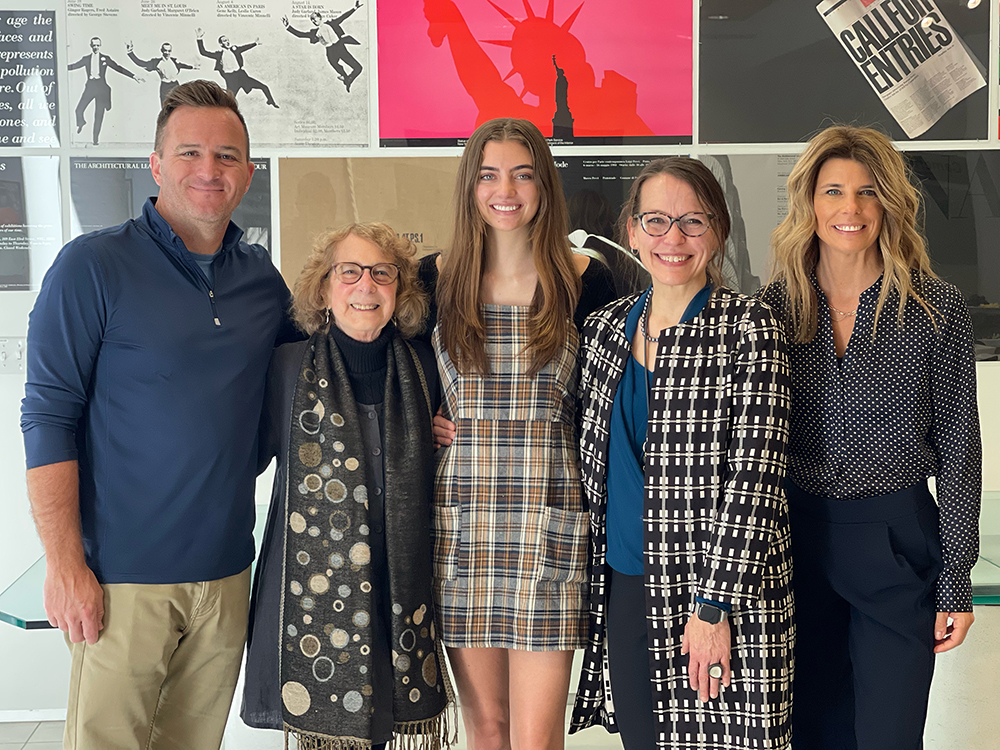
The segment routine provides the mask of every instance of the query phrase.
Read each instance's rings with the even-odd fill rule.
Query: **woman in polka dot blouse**
[[[796,749],[833,747],[884,750],[920,747],[935,656],[960,644],[973,621],[970,572],[977,557],[982,453],[977,407],[971,318],[959,290],[935,276],[916,222],[920,200],[903,159],[886,136],[872,129],[836,126],[814,136],[788,178],[788,215],[772,235],[776,274],[760,294],[785,324],[790,344],[792,406],[787,489],[791,511],[797,632],[793,735]],[[936,504],[927,488],[929,476],[936,477]]]

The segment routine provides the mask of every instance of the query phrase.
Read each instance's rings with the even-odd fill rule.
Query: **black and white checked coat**
[[[651,678],[658,748],[785,748],[789,743],[794,630],[787,504],[782,487],[786,464],[790,383],[784,337],[766,304],[719,287],[698,317],[661,332],[650,397],[643,511],[644,568]],[[614,302],[589,317],[582,332],[581,417],[582,472],[591,525],[591,578],[589,639],[575,705],[571,732],[599,723],[612,730],[616,723],[605,649],[607,456],[612,405],[632,345],[624,334],[625,320],[637,294]],[[732,605],[732,684],[718,698],[702,705],[686,682],[687,656],[681,655],[683,629],[693,610],[695,595]]]

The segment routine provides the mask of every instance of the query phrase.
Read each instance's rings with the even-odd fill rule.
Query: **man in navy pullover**
[[[82,236],[65,245],[46,275],[29,321],[27,382],[21,422],[26,448],[28,494],[47,560],[44,594],[49,623],[64,630],[73,655],[65,740],[66,748],[219,748],[239,670],[245,637],[253,541],[256,432],[272,347],[295,336],[288,320],[289,292],[263,248],[241,242],[242,231],[229,220],[250,184],[249,136],[233,96],[213,83],[196,81],[175,88],[163,102],[150,163],[160,194],[147,202],[140,217],[116,227]]]

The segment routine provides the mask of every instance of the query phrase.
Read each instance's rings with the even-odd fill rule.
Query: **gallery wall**
[[[454,177],[462,145],[479,121],[502,115],[531,118],[550,139],[573,215],[573,229],[606,236],[632,176],[654,155],[689,154],[706,161],[725,188],[736,230],[726,249],[728,283],[748,293],[768,278],[768,236],[785,211],[784,179],[809,136],[834,121],[873,125],[887,132],[908,155],[926,201],[926,229],[936,270],[963,290],[975,322],[985,454],[1000,455],[1000,168],[998,129],[999,9],[994,1],[969,8],[967,0],[581,0],[249,0],[9,0],[0,11],[0,341],[25,336],[27,314],[46,270],[64,241],[134,215],[155,187],[146,167],[163,78],[204,78],[240,87],[238,99],[248,121],[257,173],[235,220],[268,251],[291,284],[316,234],[350,221],[384,220],[429,253],[447,247]],[[0,590],[42,554],[28,514],[18,413],[25,376],[16,372],[0,375]],[[26,676],[23,681],[0,680],[0,719],[14,712],[60,711],[65,702],[64,650],[58,635],[0,627],[0,666]],[[987,460],[985,485],[1000,490],[1000,466]],[[109,91],[111,104],[95,134],[95,104]],[[309,17],[314,9],[323,13],[319,27]],[[222,73],[237,58],[240,71]]]

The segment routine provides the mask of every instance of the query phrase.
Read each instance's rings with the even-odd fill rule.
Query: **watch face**
[[[717,624],[723,619],[723,612],[720,608],[710,605],[704,604],[700,604],[698,610],[698,618],[710,624]]]

